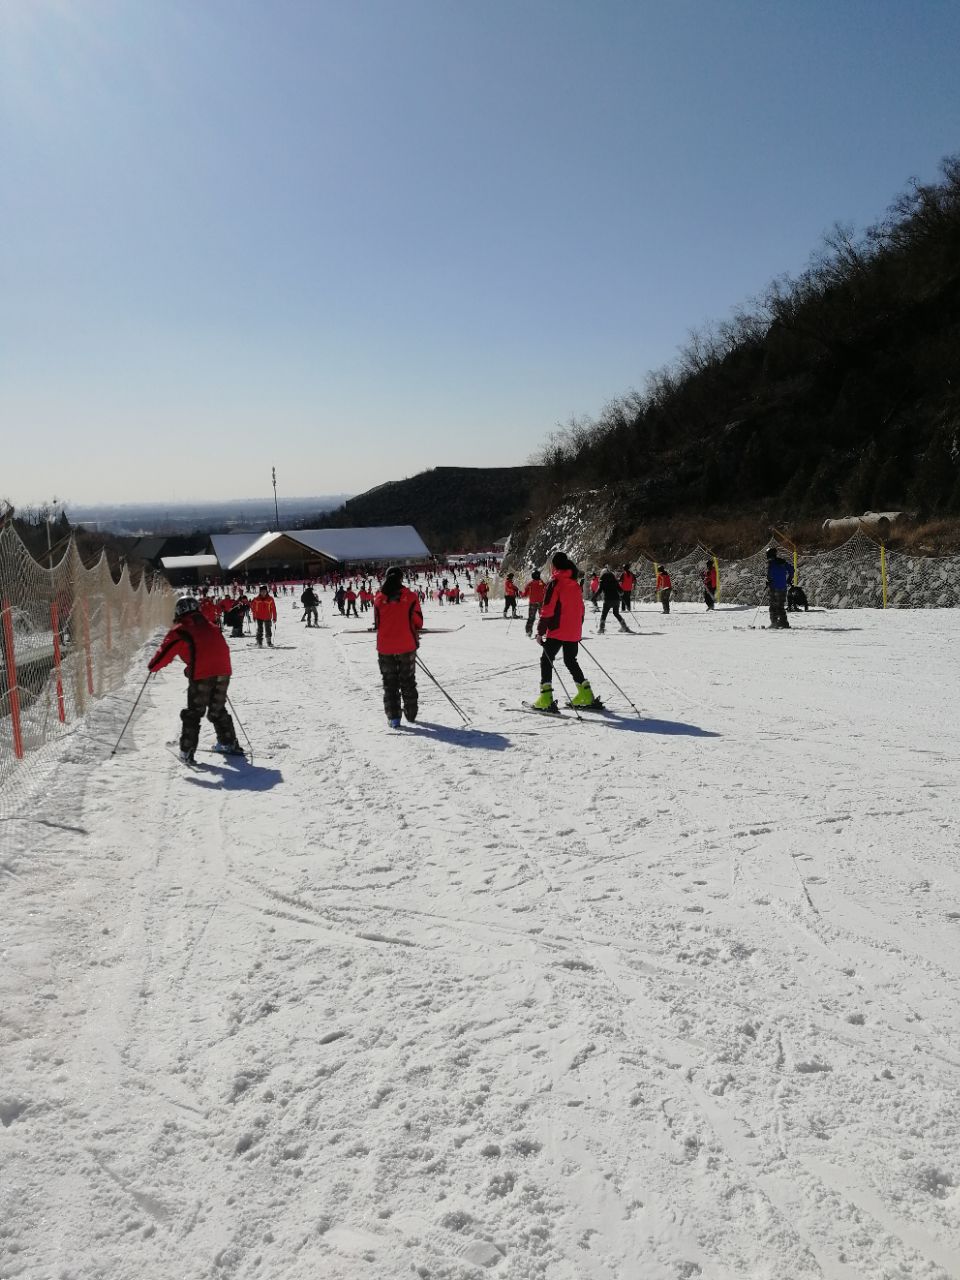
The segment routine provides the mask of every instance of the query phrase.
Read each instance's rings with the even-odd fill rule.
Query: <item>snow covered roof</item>
[[[412,525],[388,526],[295,531],[288,535],[314,549],[341,561],[382,561],[394,559],[428,559],[430,552]]]
[[[161,557],[161,564],[165,570],[216,567],[220,564],[216,555],[199,554],[195,555]]]
[[[243,533],[239,534],[213,534],[210,539],[214,554],[222,568],[228,568],[232,562],[245,553],[260,536],[252,533]]]
[[[320,556],[343,563],[397,560],[421,560],[429,558],[430,552],[412,525],[320,530],[291,530],[259,534],[216,534],[210,538],[218,562],[224,570],[239,568],[253,556],[265,550],[272,542],[287,539]]]

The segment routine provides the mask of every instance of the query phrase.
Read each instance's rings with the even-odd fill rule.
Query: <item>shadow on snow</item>
[[[508,749],[512,745],[509,738],[501,734],[471,727],[453,727],[419,720],[413,724],[403,724],[403,732],[462,747],[501,751]]]

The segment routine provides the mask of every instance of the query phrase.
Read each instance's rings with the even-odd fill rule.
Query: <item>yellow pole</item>
[[[656,581],[659,575],[659,568],[658,563],[654,561],[653,564],[653,570],[655,578],[655,599],[659,604],[660,598],[660,592],[656,585]]]
[[[880,547],[880,559],[882,592],[882,606],[884,610],[887,608],[887,600],[888,588],[885,551],[885,546],[881,542]]]

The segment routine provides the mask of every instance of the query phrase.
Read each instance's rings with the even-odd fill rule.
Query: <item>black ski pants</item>
[[[481,612],[489,612],[489,599],[484,595],[478,596],[479,606]]]
[[[197,747],[201,722],[205,714],[215,728],[218,742],[231,746],[236,745],[237,739],[232,718],[226,709],[230,676],[219,676],[195,681],[189,680],[187,694],[187,707],[180,712],[182,724],[180,739],[180,750],[193,753]]]
[[[713,592],[709,588],[705,587],[704,590],[704,601],[708,610],[713,610],[715,603],[715,597]]]
[[[620,600],[618,596],[604,596],[603,603],[599,625],[600,629],[604,629],[606,620],[609,613],[612,613],[622,628],[626,630],[626,625],[620,613]]]
[[[271,619],[257,619],[257,624],[256,641],[259,646],[263,646],[264,632],[268,645],[272,645],[273,624]]]
[[[577,659],[579,643],[548,638],[543,643],[541,655],[541,684],[552,684],[552,676],[556,658],[562,648],[564,664],[577,684],[582,684],[585,678]]]
[[[304,615],[305,621],[307,626],[318,626],[318,610],[316,606],[305,606]]]
[[[398,719],[401,714],[401,705],[408,721],[415,720],[418,710],[418,692],[416,680],[416,650],[408,653],[396,654],[378,654],[378,662],[383,684],[383,700],[385,713],[388,719]]]
[[[662,609],[664,614],[669,614],[670,610],[670,600],[672,593],[672,588],[665,588],[660,591],[660,598]]]
[[[626,612],[631,611],[631,606],[632,592],[624,589],[621,593],[621,609]]]
[[[356,600],[352,601],[348,600],[346,606],[346,611],[345,616],[350,616],[359,617]]]
[[[532,635],[535,622],[540,612],[541,608],[541,604],[531,602],[528,606],[528,614],[525,626],[525,631],[528,636]]]
[[[516,596],[506,596],[504,600],[504,605],[503,616],[506,617],[509,611],[511,612],[513,617],[517,617],[517,600]]]

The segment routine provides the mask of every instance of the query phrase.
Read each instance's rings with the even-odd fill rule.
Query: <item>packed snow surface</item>
[[[329,612],[325,629],[305,630],[284,598],[275,650],[236,639],[232,701],[256,748],[253,764],[200,754],[192,772],[171,756],[185,684],[173,667],[152,681],[118,755],[108,756],[145,671],[143,666],[72,735],[30,810],[4,824],[0,884],[0,1276],[59,1280],[200,1278],[499,1280],[791,1280],[960,1276],[960,1117],[959,612],[810,612],[788,634],[749,629],[752,610],[634,610],[641,636],[587,636],[587,646],[642,711],[641,719],[587,654],[583,663],[615,719],[554,722],[517,710],[538,691],[537,649],[517,623],[481,619],[474,605],[427,609],[429,625],[467,625],[423,640],[421,656],[474,719],[469,729],[422,675],[421,723],[391,732],[383,718],[373,638]]]

